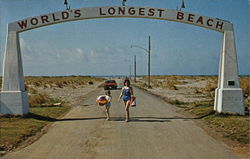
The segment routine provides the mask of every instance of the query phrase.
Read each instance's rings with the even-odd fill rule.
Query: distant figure
[[[120,94],[120,95],[118,99],[119,102],[123,95],[123,99],[125,107],[125,115],[126,117],[125,121],[128,122],[129,122],[129,111],[131,96],[133,96],[133,89],[134,88],[130,87],[130,81],[127,79],[125,79],[124,84],[124,88],[123,86]]]
[[[104,106],[105,104],[106,118],[107,116],[106,120],[110,120],[110,117],[109,110],[111,106],[111,101],[112,99],[110,90],[106,91],[105,90],[105,95],[102,95],[97,98],[96,103],[100,104],[98,105],[100,106]]]

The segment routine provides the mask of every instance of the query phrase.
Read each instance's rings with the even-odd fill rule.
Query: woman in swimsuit
[[[133,89],[134,88],[130,87],[130,82],[129,80],[125,80],[124,82],[124,86],[121,91],[121,92],[118,100],[119,102],[123,95],[123,99],[125,107],[125,115],[126,117],[125,121],[128,122],[129,120],[129,114],[130,100],[132,95],[133,97]]]

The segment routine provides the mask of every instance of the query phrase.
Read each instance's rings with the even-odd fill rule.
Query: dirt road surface
[[[130,108],[131,116],[131,122],[124,122],[124,108],[123,103],[118,103],[117,99],[121,90],[112,90],[113,99],[110,111],[111,121],[106,121],[104,109],[95,105],[95,99],[98,95],[103,94],[103,90],[99,88],[82,98],[82,104],[74,107],[66,116],[56,122],[49,128],[48,133],[44,134],[41,138],[29,146],[15,152],[10,153],[3,157],[3,159],[237,159],[238,157],[230,151],[229,147],[207,135],[205,131],[198,127],[193,120],[177,113],[176,108],[166,103],[162,100],[143,91],[138,89],[134,90],[137,100],[137,106],[134,108]]]

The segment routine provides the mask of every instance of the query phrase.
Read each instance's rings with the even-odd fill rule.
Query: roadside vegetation
[[[40,77],[35,77],[29,76],[25,78],[25,85],[29,87],[41,87],[45,88],[58,87],[56,88],[70,87],[74,88],[79,87],[86,87],[86,86],[94,84],[95,82],[99,82],[104,80],[101,78],[94,78],[90,76],[69,76],[47,77],[46,76]]]
[[[24,116],[18,116],[8,115],[0,116],[0,156],[7,152],[12,150],[29,141],[29,139],[37,134],[42,133],[43,128],[50,123],[57,121],[58,118],[70,110],[70,104],[62,101],[56,98],[53,98],[47,94],[40,92],[40,88],[46,89],[47,88],[55,88],[70,87],[74,88],[81,87],[86,87],[93,84],[104,80],[102,79],[86,76],[71,76],[69,77],[25,77],[25,87],[28,92],[29,96],[29,106],[30,104],[29,114]]]
[[[172,92],[177,94],[177,98],[171,98],[166,95],[157,94],[160,96],[166,101],[181,108],[186,113],[190,114],[196,119],[200,119],[204,121],[208,126],[213,128],[217,132],[218,132],[224,137],[242,144],[249,144],[250,139],[249,136],[250,125],[249,118],[250,101],[249,90],[250,76],[244,76],[240,77],[241,88],[243,89],[244,99],[244,103],[246,110],[246,114],[245,116],[225,114],[219,114],[213,111],[215,89],[217,88],[217,80],[218,80],[216,76],[152,76],[151,81],[153,89],[147,89],[147,77],[140,77],[140,80],[135,85],[140,88],[144,89],[154,94],[156,93],[155,89],[163,89],[167,91],[171,90]],[[187,88],[192,91],[185,94],[186,98],[192,97],[197,99],[202,96],[207,100],[200,101],[186,102],[181,99],[183,98],[178,98],[178,91],[180,91],[179,95],[183,96],[183,90]],[[190,85],[190,83],[197,83],[197,85]],[[204,84],[202,87],[202,82]]]

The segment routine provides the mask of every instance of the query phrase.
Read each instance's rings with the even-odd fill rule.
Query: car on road
[[[104,82],[104,90],[117,89],[117,84],[115,80],[108,80]]]

